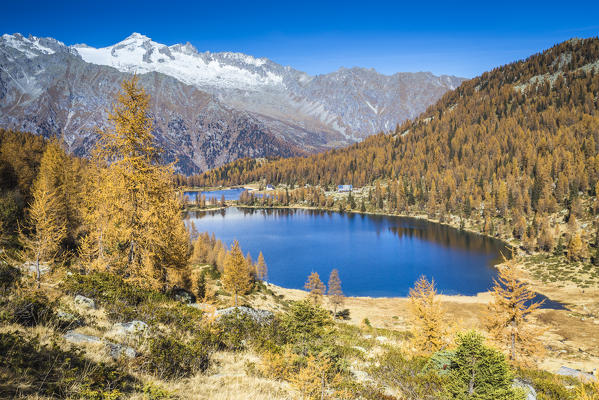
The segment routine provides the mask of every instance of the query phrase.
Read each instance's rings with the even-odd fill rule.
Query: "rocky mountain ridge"
[[[83,45],[67,46],[55,39],[5,34],[0,38],[0,126],[30,131],[47,136],[57,134],[63,137],[72,152],[83,155],[87,153],[95,140],[97,127],[105,126],[107,113],[122,80],[134,73],[139,75],[142,84],[151,95],[157,140],[164,147],[167,159],[178,159],[178,170],[184,173],[203,171],[241,157],[287,156],[319,151],[356,142],[373,133],[390,130],[404,120],[415,117],[446,92],[458,86],[464,79],[447,76],[437,77],[429,73],[399,73],[389,76],[361,68],[342,69],[329,74],[313,76],[269,60],[238,53],[200,53],[190,43],[168,46],[157,43],[143,35],[135,33],[115,45],[98,49]]]

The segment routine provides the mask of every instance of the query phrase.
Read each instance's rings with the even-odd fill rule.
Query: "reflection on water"
[[[345,294],[357,296],[405,296],[421,274],[435,279],[439,291],[446,294],[459,294],[472,295],[487,290],[492,286],[496,271],[493,266],[501,259],[501,254],[510,254],[503,242],[446,226],[412,218],[355,214],[341,214],[329,211],[294,209],[263,209],[241,208],[189,212],[185,220],[193,221],[198,231],[214,232],[216,236],[227,243],[237,239],[245,252],[249,251],[254,259],[261,250],[269,266],[269,279],[272,283],[291,288],[302,288],[307,276],[315,270],[326,284],[331,268],[339,269]]]

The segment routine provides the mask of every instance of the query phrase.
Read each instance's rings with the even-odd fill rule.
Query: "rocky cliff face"
[[[415,117],[444,93],[460,84],[463,79],[446,76],[438,77],[428,73],[400,73],[390,76],[361,68],[341,69],[333,73],[314,77],[274,62],[237,53],[199,53],[191,44],[168,46],[157,43],[142,35],[134,34],[114,46],[96,49],[83,45],[67,46],[51,38],[24,37],[17,34],[0,38],[0,126],[31,131],[46,136],[59,134],[75,154],[85,155],[94,143],[97,128],[105,126],[107,113],[122,80],[137,72],[140,82],[151,96],[157,141],[164,147],[166,160],[178,159],[177,168],[184,173],[206,170],[241,157],[287,156],[322,150],[351,143],[382,130],[389,130],[405,119]]]

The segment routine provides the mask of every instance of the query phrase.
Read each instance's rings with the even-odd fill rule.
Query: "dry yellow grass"
[[[250,352],[236,353],[219,352],[214,354],[214,364],[206,373],[197,375],[191,378],[182,380],[176,382],[162,383],[161,387],[185,399],[194,400],[246,400],[250,399],[273,400],[283,400],[296,399],[297,397],[287,383],[263,378],[248,374],[248,363],[260,364],[261,360]],[[134,396],[130,400],[143,400],[143,396]]]

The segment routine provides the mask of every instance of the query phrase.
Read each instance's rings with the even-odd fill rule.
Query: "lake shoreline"
[[[544,296],[553,301],[563,304],[566,308],[574,310],[581,310],[590,304],[589,298],[599,300],[599,291],[593,288],[585,290],[574,285],[570,284],[565,287],[560,287],[554,284],[544,282],[533,277],[529,270],[521,266],[520,270],[523,274],[523,279],[531,284],[536,292]],[[418,214],[414,215],[402,213],[402,214],[371,211],[350,210],[342,213],[360,215],[394,217],[409,218],[428,222],[436,224],[483,237],[499,241],[507,248],[514,248],[519,252],[518,244],[513,243],[503,238],[489,235],[468,227],[460,227],[458,221],[441,221],[437,219],[433,219],[425,214]],[[339,213],[339,211],[331,208],[314,207],[303,205],[293,204],[285,206],[250,205],[241,204],[236,200],[226,202],[226,207],[233,207],[249,209],[280,210],[304,210]],[[242,188],[252,191],[259,191],[251,185],[239,185],[234,187],[218,188],[218,190],[224,190],[234,188]],[[222,210],[224,208],[221,207],[217,209],[193,209],[188,211],[198,211],[205,212]],[[500,268],[502,263],[493,264],[493,268]],[[526,254],[525,257],[532,256],[536,253],[531,254]],[[447,296],[465,296],[463,295],[444,295]],[[385,298],[397,298],[395,297],[382,297]],[[381,297],[372,297],[376,299]]]
[[[588,301],[581,294],[585,291],[574,287],[567,290],[562,290],[532,277],[527,270],[520,268],[524,275],[524,279],[532,285],[535,291],[553,301],[558,302],[568,309],[573,307],[578,308],[588,305]],[[419,220],[436,224],[483,237],[499,241],[508,248],[514,247],[512,244],[503,239],[485,234],[472,229],[463,228],[462,229],[454,224],[433,219],[424,214],[413,215],[403,214],[384,213],[369,211],[362,212],[358,210],[352,210],[343,212],[348,214],[391,217],[409,218]],[[339,213],[339,211],[331,208],[313,207],[294,204],[286,206],[269,206],[240,204],[236,201],[228,201],[225,208],[232,207],[243,209],[266,210],[301,210]],[[449,298],[470,297],[477,297],[478,294],[490,293],[482,291],[475,295],[443,295]],[[188,211],[197,211],[201,212],[220,211],[223,207],[218,208],[200,209],[191,209]],[[387,299],[406,298],[404,297],[373,297],[365,296],[362,298],[379,299]],[[493,268],[501,268],[502,263],[493,264]],[[302,290],[300,289],[285,288],[289,290]]]

